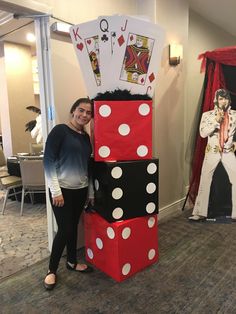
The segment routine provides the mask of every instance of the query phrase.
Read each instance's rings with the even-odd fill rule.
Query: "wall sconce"
[[[70,34],[69,30],[71,26],[72,25],[64,23],[58,22],[54,22],[51,26],[51,30],[54,32],[58,34],[63,35],[69,36]]]
[[[183,58],[183,46],[179,44],[170,44],[169,47],[169,64],[173,66],[175,66],[179,64],[181,59]]]

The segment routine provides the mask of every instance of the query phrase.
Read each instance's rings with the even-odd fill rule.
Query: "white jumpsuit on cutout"
[[[236,111],[229,108],[228,111],[229,117],[228,136],[228,140],[224,143],[224,147],[222,153],[219,143],[219,134],[220,124],[216,120],[217,113],[216,109],[203,113],[200,125],[200,134],[202,138],[208,137],[208,140],[206,148],[205,155],[202,168],[199,188],[193,211],[193,215],[197,215],[207,217],[210,191],[211,184],[213,175],[216,168],[219,162],[221,161],[228,175],[230,182],[232,186],[232,218],[236,218],[236,158],[234,152],[233,136],[236,130]]]

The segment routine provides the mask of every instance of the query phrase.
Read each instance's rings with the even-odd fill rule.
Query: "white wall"
[[[192,12],[189,13],[188,0],[150,0],[146,1],[136,0],[121,0],[117,1],[103,0],[99,1],[91,0],[84,1],[70,0],[70,6],[65,0],[41,0],[40,4],[45,4],[52,8],[53,15],[73,23],[81,23],[96,18],[100,15],[123,13],[133,15],[141,14],[145,15],[162,26],[166,31],[166,37],[154,101],[153,147],[154,153],[160,160],[160,180],[159,184],[160,198],[160,208],[172,208],[173,204],[178,203],[185,195],[185,188],[188,184],[188,164],[185,157],[188,141],[195,115],[198,99],[201,89],[203,75],[199,73],[200,63],[196,58],[200,52],[228,45],[235,44],[235,38],[222,31],[217,27]],[[71,44],[52,39],[52,57],[56,105],[58,110],[58,121],[65,121],[68,116],[68,111],[72,102],[77,98],[85,95],[85,88],[82,76]],[[184,48],[184,60],[176,67],[171,67],[168,62],[169,56],[168,45],[173,42],[181,43]],[[33,9],[36,1],[25,0],[21,2],[28,5]]]
[[[108,14],[123,13],[131,15],[136,15],[140,14],[146,16],[151,20],[157,18],[157,22],[166,30],[166,39],[154,103],[154,114],[153,143],[154,155],[160,158],[160,207],[164,207],[171,203],[178,201],[182,198],[185,192],[185,185],[183,181],[184,163],[184,106],[185,86],[184,86],[186,71],[184,63],[178,67],[174,68],[169,66],[168,59],[168,44],[172,41],[180,42],[186,46],[188,33],[188,7],[185,1],[174,0],[156,1],[145,1],[145,6],[142,1],[119,1],[111,3],[110,1],[103,1],[98,4],[91,0],[85,3],[77,3],[78,13],[76,17],[76,10],[72,10],[73,14],[66,16],[64,14],[63,18],[72,21],[76,24],[96,18],[100,14],[104,15]],[[86,96],[86,91],[83,80],[75,54],[72,45],[65,41],[52,40],[52,58],[54,78],[55,98],[56,109],[58,114],[57,121],[64,122],[68,119],[68,112],[71,105],[76,98]],[[61,14],[64,8],[60,5],[53,14],[57,16]],[[168,13],[175,10],[175,19]],[[93,4],[93,9],[88,11],[88,7]],[[73,8],[73,0],[69,9]]]
[[[62,36],[59,37],[54,35],[51,41],[53,77],[55,103],[57,114],[56,121],[61,123],[68,121],[70,107],[76,99],[87,96],[84,82],[76,56],[71,41]],[[53,15],[76,24],[95,19],[100,15],[110,15],[120,13],[133,15],[137,14],[136,0],[129,1],[123,0],[114,2],[107,0],[96,1],[92,0],[88,1],[70,1],[70,6],[67,5],[65,1],[59,1],[53,9]]]
[[[2,105],[1,116],[2,121],[3,141],[4,151],[7,156],[21,152],[29,152],[29,144],[32,140],[29,132],[25,132],[25,124],[30,121],[36,118],[35,114],[27,110],[26,107],[30,105],[34,105],[33,80],[32,69],[32,63],[31,48],[27,46],[5,42],[3,51],[2,62],[3,62],[1,72],[4,68],[4,74],[2,84],[6,84],[7,90],[3,95],[2,93],[4,104]]]
[[[101,15],[126,14],[136,14],[136,0],[121,0],[117,1],[105,0],[98,0],[100,1],[92,0],[81,1],[75,0],[70,0],[69,3],[63,0],[55,1],[45,0],[40,2],[42,2],[53,6],[53,15],[56,17],[61,18],[75,24],[82,23],[96,18]]]
[[[137,13],[139,16],[143,15],[143,16],[148,18],[149,20],[150,21],[155,23],[156,21],[156,0],[148,0],[144,1],[142,0],[138,0],[136,1],[137,9]]]
[[[154,155],[160,158],[160,208],[168,205],[179,200],[183,195],[184,184],[183,179],[184,163],[183,165],[184,127],[183,119],[184,115],[184,95],[185,63],[176,68],[170,67],[168,63],[168,44],[174,40],[186,44],[188,28],[188,7],[185,0],[150,0],[146,1],[134,0],[121,0],[117,1],[103,0],[99,1],[91,0],[84,1],[70,0],[70,5],[64,0],[57,1],[49,0],[40,1],[40,3],[49,5],[52,9],[52,14],[57,17],[75,24],[91,20],[100,15],[122,14],[135,15],[139,14],[148,16],[152,21],[156,20],[166,31],[166,39],[158,81],[154,105],[153,147],[154,151]],[[73,101],[77,98],[85,95],[85,89],[83,79],[71,44],[54,39],[51,41],[52,49],[52,60],[54,80],[55,96],[55,102],[57,110],[57,121],[62,122],[66,120],[68,116],[68,111]],[[36,1],[25,1],[21,2],[33,8]],[[173,12],[175,13],[174,19]]]
[[[156,15],[157,23],[161,25],[166,31],[166,38],[158,80],[155,99],[154,122],[154,149],[155,155],[159,157],[160,163],[160,182],[159,186],[160,196],[160,209],[168,207],[177,202],[184,196],[185,192],[184,171],[185,167],[184,160],[184,124],[186,77],[186,52],[188,36],[188,6],[186,1],[172,0],[156,0]],[[184,53],[184,58],[181,64],[175,67],[169,65],[169,44],[175,42],[183,45]]]

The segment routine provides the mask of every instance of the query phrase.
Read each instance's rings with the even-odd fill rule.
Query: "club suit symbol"
[[[103,36],[101,38],[102,41],[104,42],[108,41],[108,38],[106,34],[103,34]]]

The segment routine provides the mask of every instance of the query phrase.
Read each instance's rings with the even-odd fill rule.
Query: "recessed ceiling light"
[[[27,33],[26,38],[29,42],[35,42],[35,35],[32,33]]]

